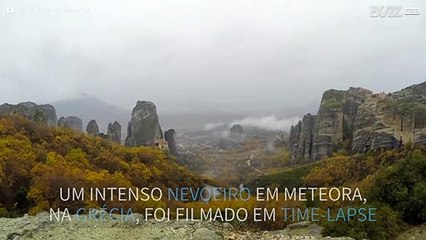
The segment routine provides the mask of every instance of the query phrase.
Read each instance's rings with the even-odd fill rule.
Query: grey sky
[[[420,8],[421,15],[379,19],[369,17],[369,5],[390,5],[390,1],[358,1],[348,0],[323,1],[205,0],[96,1],[92,0],[71,1],[65,0],[1,0],[0,8],[0,102],[16,102],[29,100],[39,102],[51,102],[85,93],[124,108],[131,108],[137,100],[151,100],[164,110],[185,109],[197,110],[205,106],[215,106],[220,109],[229,106],[233,109],[270,111],[303,108],[317,104],[323,91],[330,88],[346,89],[350,86],[361,86],[376,91],[394,91],[412,84],[426,81],[426,1],[392,1],[391,5]],[[6,8],[14,8],[13,14]]]

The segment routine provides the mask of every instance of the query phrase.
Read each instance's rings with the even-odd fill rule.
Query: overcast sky
[[[426,1],[407,1],[337,0],[333,1],[237,0],[162,0],[139,1],[129,0],[79,0],[1,0],[0,5],[0,102],[17,102],[29,100],[42,103],[75,97],[82,93],[88,94],[123,108],[132,108],[137,100],[151,100],[164,110],[201,108],[205,106],[231,107],[243,110],[276,110],[304,108],[318,104],[323,91],[330,88],[345,89],[351,86],[360,86],[376,91],[395,91],[412,84],[426,81]],[[369,13],[371,5],[391,5],[420,8],[420,15],[395,18],[370,18]]]

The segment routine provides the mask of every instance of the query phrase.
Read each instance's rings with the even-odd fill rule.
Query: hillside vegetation
[[[111,205],[111,202],[91,202],[87,201],[63,202],[59,200],[59,188],[80,187],[88,188],[93,187],[101,188],[106,187],[158,187],[162,188],[183,186],[196,187],[202,184],[201,180],[192,173],[176,163],[176,160],[156,148],[142,147],[136,147],[128,148],[99,137],[93,137],[70,129],[44,126],[17,116],[0,117],[0,216],[14,217],[29,212],[33,214],[53,208],[68,207],[70,211],[74,211],[79,207]],[[123,203],[113,203],[115,207],[133,207],[136,212],[144,206],[155,205],[165,206],[167,202],[125,202]]]
[[[324,236],[347,236],[357,239],[394,239],[403,231],[411,226],[419,225],[426,223],[426,150],[419,148],[414,148],[409,142],[403,149],[373,151],[363,154],[357,154],[352,156],[335,154],[331,157],[312,164],[303,165],[276,174],[266,175],[252,181],[250,185],[254,187],[258,185],[276,187],[342,187],[359,188],[363,195],[368,199],[367,204],[347,201],[343,202],[306,202],[304,207],[317,207],[321,209],[333,209],[355,207],[368,207],[377,208],[377,222],[340,221],[334,222],[322,222]]]

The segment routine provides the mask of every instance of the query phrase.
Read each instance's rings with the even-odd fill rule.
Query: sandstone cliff
[[[238,124],[233,124],[233,125],[230,130],[231,137],[232,136],[239,136],[243,134],[244,132],[242,126]]]
[[[412,86],[394,93],[373,93],[368,90],[360,88],[351,88],[345,91],[337,90],[329,90],[323,93],[320,107],[316,116],[309,114],[305,115],[302,121],[290,128],[289,146],[296,162],[307,162],[319,159],[339,150],[345,150],[349,152],[364,152],[371,149],[390,148],[395,148],[406,142],[411,142],[415,144],[426,144],[426,81],[424,83]]]
[[[121,142],[121,125],[116,121],[113,122],[115,123],[109,123],[108,125],[107,138],[115,142],[120,144]]]
[[[98,136],[100,134],[99,129],[99,127],[96,121],[97,120],[93,120],[89,121],[89,122],[86,128],[86,130],[87,134],[95,136]]]
[[[82,120],[79,118],[74,116],[70,116],[68,117],[61,117],[58,121],[58,126],[62,127],[66,127],[74,129],[80,131],[82,131],[83,127]]]
[[[174,129],[170,129],[165,132],[164,137],[168,144],[168,146],[170,153],[176,157],[179,157],[179,155],[177,151],[177,149],[175,137],[176,133]]]
[[[156,106],[152,102],[144,101],[138,101],[136,105],[133,109],[131,116],[131,120],[128,125],[127,136],[125,142],[125,146],[142,146],[155,145],[156,141],[163,138],[163,136],[156,110]]]
[[[52,126],[56,125],[57,117],[55,108],[51,105],[38,105],[34,103],[30,102],[23,102],[16,105],[8,104],[4,104],[0,105],[0,115],[11,115],[16,114],[21,115],[33,121],[39,122],[49,125],[47,126]]]

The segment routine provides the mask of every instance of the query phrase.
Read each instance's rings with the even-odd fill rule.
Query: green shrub
[[[405,229],[405,225],[400,219],[397,212],[393,211],[390,207],[385,206],[379,207],[376,205],[372,205],[369,207],[378,207],[378,209],[376,217],[377,221],[375,222],[344,221],[330,222],[326,222],[323,229],[322,234],[323,236],[342,237],[344,236],[353,238],[359,240],[363,239],[382,240],[394,239]]]
[[[380,172],[376,182],[375,186],[372,190],[372,197],[376,200],[387,204],[393,208],[393,209],[402,213],[403,220],[409,223],[421,223],[426,221],[426,157],[419,150],[415,150],[411,155],[401,160],[395,164],[387,167]]]
[[[0,218],[4,218],[9,217],[9,213],[6,208],[2,207],[0,207]]]

